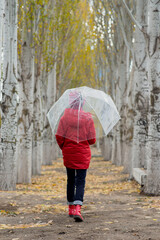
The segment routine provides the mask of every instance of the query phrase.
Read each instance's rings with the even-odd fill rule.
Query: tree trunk
[[[121,162],[124,166],[125,172],[130,172],[131,168],[131,150],[133,139],[133,112],[131,108],[132,108],[132,90],[131,86],[132,82],[132,75],[130,70],[132,65],[131,52],[132,54],[132,42],[133,36],[132,31],[133,25],[126,11],[125,10],[124,12],[122,7],[118,15],[118,19],[123,37],[123,43],[125,46],[123,51],[120,55],[121,65],[120,71],[122,71],[121,76],[121,85],[120,89],[121,97],[121,104],[120,113],[121,117],[120,132],[120,136],[119,138],[121,142]],[[124,56],[123,58],[121,57]]]
[[[57,146],[55,142],[53,134],[48,122],[48,121],[47,117],[45,120],[45,124],[46,128],[44,129],[43,136],[43,164],[46,165],[51,165],[53,160],[56,158],[56,152]],[[56,62],[54,66],[54,67],[49,74],[48,78],[47,95],[47,105],[45,117],[51,107],[54,103],[56,98]]]
[[[146,43],[144,35],[136,26],[135,36],[134,49],[134,65],[135,67],[133,83],[133,92],[134,98],[133,107],[135,112],[134,121],[134,133],[133,138],[132,161],[132,168],[145,167],[145,169],[147,165],[146,160],[146,151],[145,151],[148,132],[148,118],[149,96],[149,89],[147,71],[147,54]],[[147,24],[147,1],[143,0],[139,1],[137,0],[136,7],[136,18],[141,25],[146,26]]]
[[[132,170],[132,166],[131,161],[132,155],[133,137],[133,126],[134,112],[132,107],[133,97],[132,93],[133,85],[133,78],[134,66],[131,71],[130,76],[126,84],[126,88],[125,101],[122,107],[123,109],[123,116],[122,121],[121,119],[123,125],[122,132],[122,152],[123,160],[124,172],[130,174]]]
[[[16,187],[16,160],[15,156],[16,144],[17,122],[17,117],[16,113],[17,105],[17,82],[16,78],[17,68],[17,1],[15,0],[11,1],[7,0],[5,1],[4,22],[4,31],[3,50],[4,54],[3,65],[3,79],[2,102],[2,114],[1,137],[1,143],[0,164],[0,190],[14,190]]]
[[[101,148],[101,152],[103,156],[105,161],[109,161],[111,160],[112,146],[113,137],[111,133],[110,132],[108,136],[107,134],[107,136],[103,138],[103,142]]]
[[[42,142],[42,106],[41,102],[40,83],[40,69],[38,66],[38,64],[35,64],[36,74],[35,74],[34,93],[34,103],[33,122],[33,137],[32,162],[32,174],[35,175],[39,175],[41,172],[42,154],[43,151],[42,150],[43,147]]]
[[[2,99],[2,93],[1,95],[2,87],[2,77],[3,79],[2,71],[3,73],[2,68],[2,52],[3,40],[4,24],[4,0],[1,0],[0,13],[0,99]],[[1,118],[1,109],[0,110],[0,120]],[[0,127],[1,129],[1,125],[0,123]],[[1,119],[0,122],[1,124]],[[1,108],[1,105],[0,107]]]
[[[159,24],[160,22],[160,1],[150,0],[149,3],[149,12],[148,21],[149,19],[148,28],[148,34],[149,38],[148,51],[149,56],[148,63],[148,75],[150,90],[150,101],[149,122],[148,136],[147,147],[147,181],[143,190],[148,194],[160,195],[160,38],[159,40],[160,32]]]
[[[22,46],[22,55],[20,65],[21,63],[21,75],[19,79],[19,100],[20,102],[18,112],[18,124],[17,155],[17,183],[31,183],[31,179],[32,159],[32,143],[33,121],[33,96],[34,74],[34,69],[33,71],[34,63],[34,59],[32,54],[32,50],[30,46],[29,41],[25,41]]]
[[[122,118],[123,113],[122,108],[122,107],[124,103],[124,97],[125,85],[127,78],[126,74],[127,72],[127,66],[126,62],[127,58],[127,49],[125,45],[123,44],[119,52],[120,54],[120,58],[118,62],[118,78],[116,86],[116,105],[119,112]],[[123,160],[122,155],[122,148],[121,129],[121,119],[116,126],[115,128],[116,130],[117,145],[116,149],[117,149],[115,159],[117,165],[122,165]]]

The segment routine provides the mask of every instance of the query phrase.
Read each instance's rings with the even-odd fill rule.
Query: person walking
[[[85,101],[78,92],[71,92],[69,98],[70,108],[65,109],[64,113],[59,122],[58,128],[55,136],[58,144],[61,150],[62,150],[64,167],[66,167],[67,179],[67,196],[69,215],[70,217],[74,217],[75,221],[82,222],[83,218],[81,214],[81,207],[83,204],[85,186],[87,170],[89,166],[91,158],[91,153],[90,146],[96,142],[96,136],[94,124],[91,114],[83,111],[83,105]]]

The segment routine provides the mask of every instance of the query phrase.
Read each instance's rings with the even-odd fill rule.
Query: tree
[[[43,118],[42,91],[43,93],[42,88],[42,82],[44,85],[47,81],[47,79],[43,78],[43,71],[47,71],[46,70],[45,68],[44,70],[45,62],[43,57],[47,55],[47,51],[43,52],[43,48],[47,33],[50,32],[50,28],[48,31],[48,27],[47,23],[50,22],[50,16],[47,10],[53,7],[48,5],[50,1],[47,0],[43,2],[45,6],[44,8],[40,1],[35,2],[34,0],[35,7],[34,5],[34,18],[33,45],[35,50],[34,53],[35,58],[34,63],[34,76],[33,107],[33,134],[32,157],[32,173],[33,175],[40,174],[41,172],[41,165],[47,157],[45,152],[43,156],[43,150],[46,148],[43,148],[44,141],[43,140],[44,135],[43,134]],[[47,72],[45,75],[47,76]]]
[[[112,162],[119,165],[128,163],[128,155],[130,151],[126,151],[131,148],[130,139],[130,135],[132,128],[133,118],[130,114],[131,104],[129,97],[128,92],[130,88],[130,73],[132,58],[131,50],[132,48],[132,43],[133,25],[131,21],[126,12],[123,11],[121,4],[117,1],[105,1],[101,0],[103,7],[101,14],[103,18],[101,25],[105,27],[98,28],[102,30],[102,36],[104,39],[105,51],[107,66],[109,70],[107,73],[107,77],[109,81],[107,81],[108,89],[109,89],[108,93],[112,96],[120,113],[122,119],[113,130],[111,136],[113,136],[112,147]],[[132,6],[132,1],[129,1],[130,5]],[[98,5],[98,12],[100,8]],[[112,137],[108,138],[112,140]],[[127,113],[129,115],[126,117]]]
[[[144,167],[147,168],[146,155],[146,143],[148,132],[148,121],[149,99],[149,89],[147,71],[147,53],[146,34],[143,32],[136,26],[134,37],[134,57],[133,61],[134,67],[133,92],[134,100],[133,99],[134,119],[134,130],[133,137],[132,160],[132,168]],[[136,19],[141,26],[143,26],[145,33],[147,29],[147,19],[148,15],[147,8],[147,1],[143,0],[136,2]]]
[[[160,8],[160,1],[153,1],[149,0],[148,4],[148,63],[148,77],[150,89],[150,93],[149,124],[148,132],[147,147],[147,181],[145,186],[144,191],[149,194],[160,195],[160,161],[159,163],[160,155],[160,101],[159,103],[160,95],[160,42],[159,38],[160,34],[160,30],[159,26],[160,20],[160,16],[159,12]]]
[[[16,113],[17,105],[17,82],[16,78],[17,72],[17,1],[15,0],[12,1],[6,0],[4,6],[4,14],[2,10],[1,13],[3,14],[1,20],[4,16],[3,40],[3,77],[2,98],[2,102],[1,106],[2,110],[1,136],[1,144],[0,165],[0,190],[14,190],[16,186],[16,160],[15,156],[16,144],[17,122],[17,117]]]
[[[1,1],[0,12],[0,101],[1,99],[2,82],[3,74],[2,67],[2,63],[3,59],[2,54],[3,38],[3,33],[4,17],[4,0]],[[1,113],[0,114],[0,128],[1,126]],[[1,109],[0,111],[1,112]]]
[[[31,48],[31,44],[33,44],[33,28],[34,24],[33,11],[34,6],[32,2],[20,0],[19,4],[22,8],[19,8],[19,19],[22,19],[19,22],[19,43],[18,48],[19,46],[19,52],[18,87],[19,102],[18,113],[18,123],[17,146],[16,152],[17,160],[17,183],[31,183],[32,155],[32,143],[33,121],[33,98],[34,76],[34,48]]]

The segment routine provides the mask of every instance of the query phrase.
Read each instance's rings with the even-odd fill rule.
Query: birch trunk
[[[43,164],[46,165],[51,165],[53,160],[56,158],[56,154],[57,146],[55,142],[54,137],[51,130],[48,121],[47,117],[45,120],[45,126],[48,126],[44,129],[43,138]],[[45,117],[48,111],[54,103],[56,98],[56,62],[54,66],[54,67],[49,74],[48,78],[47,95],[47,107]]]
[[[133,127],[134,111],[132,107],[133,97],[132,93],[133,85],[133,76],[134,68],[133,66],[128,80],[126,84],[126,91],[125,102],[123,106],[123,116],[122,120],[123,124],[123,130],[122,139],[123,145],[122,149],[123,153],[123,160],[124,172],[130,174],[132,170],[132,166],[131,161],[132,155],[133,137]]]
[[[117,160],[117,148],[118,144],[117,139],[117,127],[116,125],[112,131],[113,135],[112,149],[112,153],[111,156],[112,156],[111,160],[113,164],[116,164]],[[114,87],[115,89],[115,103],[117,107],[117,102],[119,91],[119,85],[118,72],[118,68],[116,65],[115,77],[116,75],[116,82]]]
[[[119,19],[118,17],[121,30],[123,36],[123,40],[125,45],[124,52],[122,52],[124,56],[121,61],[123,61],[123,72],[122,70],[123,75],[121,89],[121,109],[120,113],[121,117],[121,127],[120,125],[121,133],[121,156],[122,160],[121,162],[124,166],[125,172],[130,172],[131,168],[131,151],[133,139],[133,120],[132,99],[132,87],[131,89],[132,78],[130,70],[131,68],[131,55],[132,51],[133,29],[133,25],[126,11],[124,11],[122,7],[120,10]],[[133,10],[134,12],[134,7]]]
[[[111,160],[112,146],[113,137],[111,133],[110,134],[103,138],[103,140],[101,148],[101,152],[103,156],[105,161],[109,161]]]
[[[147,73],[147,54],[146,43],[144,35],[136,26],[135,36],[134,51],[134,63],[135,67],[133,84],[134,84],[133,90],[134,98],[134,105],[133,107],[135,112],[134,121],[134,134],[133,139],[132,160],[132,168],[145,167],[147,166],[146,161],[146,149],[145,151],[148,132],[148,118],[149,96],[149,89]],[[147,1],[143,0],[139,1],[137,0],[136,7],[136,18],[141,25],[146,26],[147,24]]]
[[[115,126],[112,130],[112,133],[111,133],[113,137],[112,141],[111,154],[111,162],[115,164],[116,163],[116,159],[117,145],[117,137],[116,132],[116,128]],[[112,97],[114,102],[115,102],[116,96],[116,89],[115,82],[116,81],[112,80]],[[114,79],[113,77],[112,79]]]
[[[3,29],[4,23],[4,0],[1,0],[0,13],[0,102],[2,98],[2,92],[1,94],[2,88],[2,76],[3,78],[2,71],[2,53],[3,39],[3,35],[4,27]],[[1,108],[0,110],[0,120],[2,115],[1,112]],[[0,125],[0,130],[1,128],[1,124]],[[1,122],[1,119],[0,121]]]
[[[113,137],[111,131],[107,136],[103,137],[101,145],[101,153],[103,156],[105,161],[109,161],[111,160],[112,146]],[[104,68],[104,83],[103,90],[108,94],[110,94],[110,90],[108,86],[110,85],[107,77],[107,71],[108,71],[106,62],[105,61]]]
[[[34,87],[34,105],[33,120],[33,124],[34,128],[33,133],[33,138],[32,163],[32,174],[35,175],[39,175],[41,172],[42,154],[43,145],[42,144],[42,106],[41,102],[40,83],[40,70],[37,64],[36,64],[35,68],[36,68],[35,80]]]
[[[120,53],[120,58],[118,62],[118,79],[116,87],[117,87],[116,90],[117,94],[116,95],[116,105],[121,116],[123,115],[122,107],[124,103],[124,96],[125,86],[127,78],[126,74],[127,70],[125,69],[127,68],[126,61],[127,49],[124,44],[121,48]],[[115,160],[117,165],[121,165],[123,161],[122,156],[122,147],[121,130],[121,121],[119,121],[116,127],[117,148],[116,154],[115,158],[117,159]]]
[[[112,58],[112,63],[110,63],[110,77],[109,75],[110,89],[109,94],[111,95],[114,102],[115,102],[115,75],[114,68],[116,65],[116,64],[113,60]],[[110,144],[110,159],[112,163],[114,163],[116,150],[116,145],[117,147],[116,142],[115,133],[115,129],[114,127],[110,133],[111,136],[110,141],[111,141]],[[106,152],[105,154],[107,154]]]
[[[34,91],[33,96],[34,100],[33,113],[33,137],[32,156],[32,174],[34,175],[38,175],[41,173],[42,153],[43,146],[42,137],[42,107],[41,100],[42,102],[41,93],[41,72],[42,62],[41,64],[42,58],[42,46],[38,46],[40,47],[35,47],[34,55],[36,60],[34,63],[33,76],[34,74]],[[35,8],[34,19],[34,23],[33,30],[34,34],[39,35],[39,22],[41,17],[40,15],[41,13],[39,8],[37,8],[36,10]]]
[[[18,128],[17,147],[16,152],[17,150],[17,183],[31,183],[31,179],[32,159],[32,143],[33,121],[33,99],[34,71],[34,59],[32,53],[32,49],[30,48],[29,37],[28,38],[23,44],[22,47],[22,55],[20,64],[21,66],[21,74],[19,80],[19,100],[20,102],[18,112]]]
[[[148,64],[148,74],[150,89],[150,100],[149,123],[148,135],[147,148],[147,181],[144,188],[144,191],[149,194],[160,195],[160,38],[159,40],[160,33],[160,29],[159,25],[160,21],[160,2],[155,0],[149,1],[148,32],[149,39],[148,50],[149,57]]]
[[[127,146],[126,137],[125,133],[124,135],[125,130],[124,130],[126,127],[126,118],[128,106],[128,97],[130,85],[130,49],[128,48],[125,50],[127,51],[126,56],[126,79],[124,89],[122,96],[122,104],[120,113],[121,119],[120,132],[121,130],[121,153],[122,165],[124,165],[127,170],[128,168],[128,163],[126,163],[126,159],[127,161],[129,160],[125,157],[129,155],[124,153],[126,153]],[[128,170],[127,171],[128,173]]]
[[[16,107],[17,109],[17,82],[16,78],[17,68],[17,1],[15,0],[11,1],[7,0],[5,1],[4,22],[4,33],[3,38],[4,36],[3,47],[4,56],[3,63],[3,79],[2,102],[2,115],[1,138],[1,143],[0,164],[0,190],[14,190],[16,187],[16,160],[15,156],[16,144],[17,122]]]

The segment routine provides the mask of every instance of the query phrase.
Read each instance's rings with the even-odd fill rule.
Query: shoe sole
[[[76,222],[83,222],[83,220],[80,216],[76,215],[75,214],[74,218]]]

